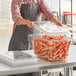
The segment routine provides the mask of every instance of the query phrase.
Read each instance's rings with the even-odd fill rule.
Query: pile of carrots
[[[35,38],[33,39],[34,43],[35,54],[39,57],[52,61],[61,60],[66,59],[68,55],[69,49],[71,42],[71,40],[65,39],[64,36],[59,35],[61,36],[51,36],[45,35],[40,38]]]

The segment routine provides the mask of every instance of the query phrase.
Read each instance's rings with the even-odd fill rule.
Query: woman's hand
[[[52,18],[51,16],[49,20],[59,26],[63,27],[63,24],[54,16],[52,16]]]
[[[67,29],[68,31],[72,32],[72,26],[64,25],[63,24],[63,28]]]
[[[35,24],[32,22],[28,20],[27,19],[27,23],[26,23],[29,28],[35,28]]]
[[[55,21],[55,24],[59,26],[63,27],[63,24],[59,21]]]
[[[20,16],[17,20],[17,21],[19,25],[26,25],[30,28],[35,28],[35,24],[29,20],[25,19],[21,17]]]

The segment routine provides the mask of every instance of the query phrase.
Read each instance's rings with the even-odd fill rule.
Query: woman
[[[57,19],[52,13],[49,9],[44,1],[45,0],[12,0],[11,8],[12,16],[14,22],[13,33],[12,37],[10,41],[8,50],[10,51],[14,51],[19,50],[17,51],[21,50],[19,51],[23,50],[27,50],[28,48],[28,35],[33,33],[33,28],[34,30],[35,24],[32,22],[37,21],[38,21],[40,16],[41,16],[41,13],[43,13],[47,20],[48,20],[54,23],[59,26],[62,26],[61,22],[57,20]],[[32,76],[31,72],[30,74],[26,74],[25,76]],[[40,75],[36,75],[34,76],[38,76]]]
[[[35,24],[32,22],[35,21],[39,20],[39,18],[42,12],[43,14],[46,18],[48,20],[54,23],[59,26],[62,26],[61,22],[57,20],[57,19],[52,13],[49,9],[44,1],[45,0],[12,0],[11,8],[12,16],[14,23],[14,28],[12,29],[14,29],[12,37],[10,41],[8,50],[10,51],[13,50],[11,51],[20,50],[24,50],[28,49],[28,35],[33,33],[33,28],[34,30]]]

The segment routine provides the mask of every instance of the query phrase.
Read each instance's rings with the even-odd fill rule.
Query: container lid
[[[59,35],[65,35],[71,37],[71,32],[66,29],[56,25],[52,23],[47,21],[47,22],[37,24],[36,27],[36,29],[40,31],[45,34],[50,35],[54,34]]]

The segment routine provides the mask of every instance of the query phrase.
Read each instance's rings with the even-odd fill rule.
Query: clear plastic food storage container
[[[59,35],[54,33],[50,35],[39,34],[31,35],[28,36],[32,39],[32,40],[34,52],[35,52],[36,56],[47,60],[54,61],[67,59],[69,53],[69,49],[71,44],[71,39],[68,37],[64,35],[65,36],[61,35]]]

